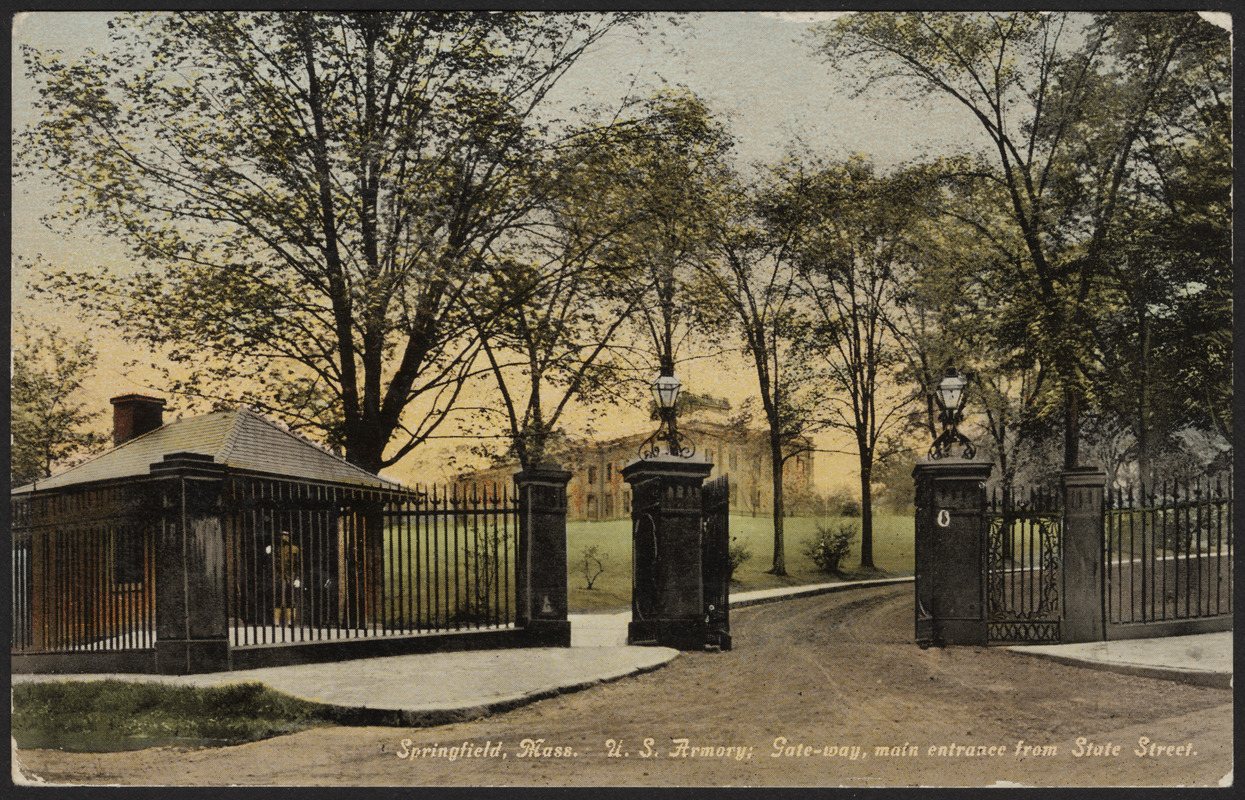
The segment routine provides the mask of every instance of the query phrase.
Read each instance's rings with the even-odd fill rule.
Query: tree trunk
[[[860,457],[861,499],[861,558],[860,565],[862,569],[875,569],[873,558],[872,523],[872,498],[871,487],[872,465],[872,452],[862,449]]]
[[[773,516],[774,538],[773,562],[770,574],[784,576],[788,574],[785,567],[784,524],[783,469],[783,462],[780,442],[776,433],[771,432],[771,453],[773,496]]]
[[[346,456],[348,461],[369,472],[377,474],[385,464],[384,459],[384,452],[393,430],[383,430],[384,426],[380,423],[362,420],[353,426],[354,435],[348,434],[346,445]]]
[[[1068,390],[1066,394],[1065,415],[1065,442],[1064,465],[1065,470],[1075,469],[1079,464],[1079,417],[1078,398],[1074,392]]]

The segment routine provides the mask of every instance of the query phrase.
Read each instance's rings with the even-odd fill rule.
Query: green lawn
[[[326,708],[276,692],[256,683],[242,683],[203,688],[107,680],[16,684],[12,689],[12,734],[19,748],[106,752],[172,745],[193,746],[222,746],[240,744],[329,723]]]
[[[604,522],[572,522],[568,524],[569,605],[571,610],[578,612],[629,608],[631,599],[631,521],[624,519]],[[766,516],[731,515],[730,532],[735,544],[746,544],[753,556],[738,569],[731,589],[735,592],[825,582],[841,576],[822,574],[802,553],[804,542],[815,534],[818,523],[836,528],[841,518],[789,517],[785,521],[786,578],[765,574],[772,564],[773,540],[772,518]],[[874,517],[873,547],[875,564],[880,572],[859,572],[859,539],[843,567],[842,578],[865,578],[883,575],[908,575],[913,571],[913,516],[878,515]],[[583,569],[582,550],[596,544],[606,563],[606,570],[595,580],[593,590],[587,590]]]

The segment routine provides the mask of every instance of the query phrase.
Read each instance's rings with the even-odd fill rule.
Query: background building
[[[713,463],[710,479],[727,473],[730,477],[730,508],[733,513],[759,515],[772,514],[773,496],[768,431],[762,428],[745,425],[729,417],[730,405],[725,400],[698,397],[679,416],[679,430],[692,440],[697,450],[693,458]],[[552,460],[573,473],[568,488],[568,518],[576,520],[600,520],[626,518],[630,515],[631,492],[621,475],[622,468],[639,458],[640,446],[653,431],[647,430],[599,442],[569,440],[562,444],[562,452]],[[784,467],[784,496],[787,513],[808,513],[816,510],[820,501],[813,487],[814,453],[810,450],[788,459]],[[518,466],[506,465],[459,476],[460,483],[483,482],[509,483]]]

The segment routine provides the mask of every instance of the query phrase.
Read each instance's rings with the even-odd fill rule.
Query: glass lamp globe
[[[950,411],[958,410],[963,398],[963,392],[968,383],[953,369],[949,369],[939,385],[937,391],[944,408]]]
[[[654,382],[652,386],[653,393],[658,406],[663,409],[673,408],[681,387],[680,381],[676,377],[672,376],[659,376]]]

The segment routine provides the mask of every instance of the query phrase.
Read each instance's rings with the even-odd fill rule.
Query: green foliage
[[[849,434],[855,446],[860,467],[861,565],[872,568],[872,472],[877,461],[887,455],[884,448],[906,424],[904,409],[913,399],[911,393],[896,388],[904,365],[901,331],[904,293],[913,280],[922,225],[936,214],[930,200],[938,195],[939,171],[929,167],[912,167],[881,174],[864,158],[854,157],[840,163],[810,159],[792,160],[774,171],[774,186],[767,201],[772,222],[792,239],[792,261],[801,295],[808,308],[808,329],[797,341],[814,370],[815,382],[826,389],[815,409],[816,426]]]
[[[911,373],[927,382],[947,357],[980,359],[979,373],[992,376],[979,395],[1004,471],[1011,475],[1025,442],[1059,419],[1065,432],[1064,463],[1077,463],[1081,421],[1091,409],[1127,415],[1143,444],[1150,432],[1187,421],[1225,431],[1230,423],[1228,395],[1226,285],[1218,276],[1227,270],[1229,142],[1225,122],[1231,110],[1229,35],[1192,13],[912,13],[858,13],[818,28],[822,54],[864,91],[884,87],[915,98],[933,91],[959,104],[991,143],[959,166],[943,232],[936,231],[922,267],[935,273],[918,290],[931,337],[953,343],[941,354],[926,341]],[[1178,402],[1166,408],[1150,399],[1164,382]],[[1175,356],[1179,341],[1191,342],[1186,358],[1163,364],[1167,346]],[[1167,340],[1182,323],[1198,326]]]
[[[88,338],[76,339],[66,336],[60,328],[48,325],[32,326],[23,323],[18,330],[12,353],[11,422],[12,445],[11,458],[11,486],[19,486],[49,475],[58,464],[98,449],[107,441],[104,436],[87,428],[102,412],[87,410],[79,399],[83,382],[90,378],[97,361],[97,354]]]
[[[245,743],[288,733],[329,722],[326,708],[275,692],[258,683],[241,683],[202,688],[108,680],[22,683],[13,686],[12,732],[18,747],[103,752],[173,745],[223,746]]]
[[[41,285],[61,302],[84,307],[178,368],[167,380],[169,391],[263,407],[346,451],[347,458],[373,471],[394,463],[426,439],[452,413],[465,378],[472,374],[479,329],[497,318],[466,304],[489,293],[492,261],[522,232],[537,226],[548,187],[544,166],[562,130],[542,115],[544,97],[582,54],[614,28],[635,21],[635,14],[186,12],[130,14],[111,26],[112,44],[70,63],[55,52],[23,51],[26,68],[36,85],[38,121],[18,135],[21,167],[47,176],[60,190],[62,220],[86,220],[130,245],[137,268],[114,274],[90,268],[54,271]]]
[[[806,542],[802,553],[824,573],[837,573],[842,559],[850,552],[853,543],[859,533],[859,524],[853,521],[845,521],[834,528],[818,524],[815,536]]]
[[[753,554],[747,542],[739,542],[737,537],[732,537],[732,543],[728,550],[728,555],[727,566],[728,572],[727,579],[733,582],[736,571],[746,562],[752,558]]]
[[[631,113],[618,123],[594,132],[584,131],[582,169],[594,178],[598,215],[596,224],[613,231],[600,256],[602,266],[628,278],[624,291],[642,298],[634,316],[633,338],[646,343],[637,350],[656,354],[658,363],[645,366],[674,366],[679,344],[702,329],[696,316],[708,308],[700,299],[694,268],[707,252],[712,233],[725,205],[729,191],[727,162],[735,141],[700,97],[682,87],[665,89],[636,103]]]
[[[592,590],[596,580],[605,570],[605,559],[602,555],[600,545],[594,544],[583,547],[581,554],[582,573],[586,583],[586,590]]]

